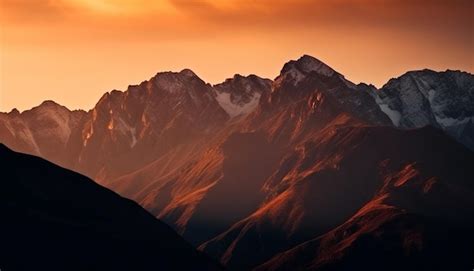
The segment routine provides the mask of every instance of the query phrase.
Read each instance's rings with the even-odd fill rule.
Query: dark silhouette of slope
[[[98,185],[88,178],[55,165],[40,158],[14,152],[0,143],[0,163],[2,167],[2,175],[0,183],[0,213],[1,217],[0,230],[0,268],[7,271],[12,270],[219,270],[220,268],[197,251],[167,226],[153,217],[133,201],[122,198],[113,192]]]

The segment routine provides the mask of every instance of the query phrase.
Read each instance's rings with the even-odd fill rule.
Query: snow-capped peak
[[[468,140],[464,139],[458,138],[459,130],[462,130],[474,117],[474,78],[472,74],[455,71],[437,72],[430,70],[422,70],[409,72],[398,78],[392,79],[377,92],[377,102],[381,108],[391,119],[395,126],[403,128],[417,128],[429,125],[441,128],[459,140],[474,149],[474,140],[472,135],[468,135]]]
[[[331,77],[336,76],[340,78],[348,87],[355,89],[356,85],[349,81],[344,78],[344,76],[334,70],[323,62],[311,56],[307,55],[304,55],[297,60],[292,60],[285,64],[279,76],[274,80],[278,84],[284,81],[290,81],[294,86],[298,85],[302,81],[309,76],[313,75],[317,75],[327,77]]]
[[[188,84],[191,80],[198,79],[202,81],[194,72],[188,69],[185,69],[180,72],[166,72],[158,73],[152,80],[157,87],[170,93],[179,93],[186,92],[189,87]],[[204,82],[201,83],[204,85]]]
[[[257,106],[263,93],[265,92],[269,92],[271,88],[271,80],[261,78],[255,75],[244,76],[237,74],[232,78],[227,79],[224,83],[214,85],[214,90],[216,95],[216,99],[219,104],[228,114],[232,118],[237,116],[246,115],[252,112]]]
[[[336,73],[333,69],[321,61],[309,55],[305,55],[297,60],[293,60],[285,64],[281,73],[281,75],[288,73],[298,74],[302,73],[303,74],[307,74],[313,72],[315,72],[321,75],[327,76],[331,76]]]
[[[321,61],[313,57],[308,55],[303,55],[297,62],[298,68],[303,71],[308,73],[314,71],[321,75],[332,76],[335,72],[334,70],[327,65]]]

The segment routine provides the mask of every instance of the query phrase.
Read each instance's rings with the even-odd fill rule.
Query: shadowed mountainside
[[[2,177],[0,183],[0,207],[2,218],[0,225],[0,236],[1,244],[0,267],[5,270],[221,270],[218,266],[193,248],[167,226],[157,220],[134,202],[123,198],[105,188],[101,187],[85,177],[57,166],[39,158],[14,152],[0,144],[0,162],[2,166]]]
[[[279,252],[313,237],[324,240],[313,250],[304,254],[295,253],[293,261],[291,251],[285,260],[276,259],[262,269],[286,270],[285,267],[294,266],[302,270],[326,267],[331,263],[362,269],[366,268],[365,263],[373,256],[369,254],[358,262],[354,260],[338,263],[337,259],[347,257],[353,253],[362,254],[372,246],[391,249],[393,259],[400,258],[399,265],[404,270],[417,270],[411,263],[424,263],[426,267],[442,262],[447,268],[455,258],[460,265],[466,267],[470,260],[469,253],[473,248],[471,235],[467,233],[473,228],[474,206],[474,171],[470,166],[474,161],[474,154],[433,128],[409,131],[404,131],[380,127],[332,127],[312,140],[306,142],[286,157],[278,172],[267,180],[268,198],[253,214],[235,224],[228,230],[200,247],[204,251],[218,258],[225,264],[238,270],[250,268]],[[395,215],[404,228],[384,228]],[[416,236],[423,245],[411,248],[410,234]],[[378,241],[377,235],[399,234],[401,238],[389,238]],[[426,261],[431,257],[445,252],[445,258],[438,261]],[[351,245],[370,236],[375,236],[373,240],[361,241],[361,246],[354,249]],[[447,241],[454,237],[452,244],[460,244],[455,248],[443,245],[450,243],[437,241]],[[300,259],[308,254],[307,262]],[[424,227],[428,231],[425,236]],[[455,240],[460,235],[462,239]]]

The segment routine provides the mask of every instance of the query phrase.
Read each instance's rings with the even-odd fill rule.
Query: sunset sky
[[[247,75],[251,73],[270,78],[276,77],[285,62],[305,54],[319,58],[354,82],[366,82],[380,86],[388,80],[409,70],[427,68],[437,70],[456,69],[474,72],[474,6],[471,0],[216,0],[0,0],[0,111],[9,111],[13,108],[24,110],[39,104],[44,100],[53,100],[72,109],[91,109],[104,92],[114,89],[124,89],[130,84],[136,84],[149,78],[160,71],[178,71],[184,68],[192,68],[204,81],[218,83],[236,73]]]

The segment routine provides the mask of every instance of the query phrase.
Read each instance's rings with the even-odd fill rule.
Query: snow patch
[[[289,70],[287,74],[293,78],[295,80],[293,81],[294,85],[295,85],[302,81],[305,77],[306,76],[297,69],[295,68],[291,68],[293,69]]]
[[[53,106],[49,103],[42,103],[47,104],[36,108],[37,109],[31,109],[36,111],[35,117],[32,121],[39,123],[45,123],[45,125],[41,125],[41,127],[34,132],[45,136],[54,138],[58,141],[63,145],[67,144],[71,134],[70,119],[70,112],[62,108],[57,106]]]
[[[389,105],[383,102],[381,98],[378,96],[377,95],[376,102],[382,111],[383,112],[389,117],[393,124],[397,127],[399,127],[401,119],[401,114],[399,111],[391,109]]]
[[[86,147],[90,138],[91,138],[94,133],[94,131],[93,124],[90,124],[90,126],[89,131],[88,131],[84,134],[83,141],[83,146]]]
[[[8,119],[4,120],[2,118],[2,122],[8,131],[11,135],[16,136],[16,134],[15,130],[11,125],[10,121]]]
[[[299,60],[294,63],[297,64],[292,66],[296,66],[300,69],[305,73],[316,72],[319,74],[327,76],[332,76],[335,72],[334,70],[327,65],[321,61],[313,57],[308,55],[304,55],[304,56],[299,59]]]
[[[133,148],[137,143],[136,130],[135,126],[134,128],[131,128],[130,130],[132,138],[131,137],[131,142],[130,147]]]
[[[430,89],[428,92],[428,99],[431,106],[433,103],[434,98],[436,94],[436,91],[434,89]]]
[[[24,142],[30,145],[35,153],[39,155],[41,155],[41,152],[39,147],[32,133],[29,128],[24,128],[17,131],[16,136],[22,140]]]
[[[229,93],[224,92],[220,93],[217,93],[217,95],[216,99],[220,106],[228,113],[231,118],[233,118],[240,115],[246,115],[252,112],[258,105],[261,95],[260,93],[254,93],[254,94],[248,103],[241,105],[232,103],[231,98],[231,94]]]
[[[132,148],[137,144],[136,127],[133,127],[129,125],[126,121],[119,117],[117,117],[113,119],[113,123],[116,123],[116,125],[113,125],[112,129],[113,129],[118,132],[127,137],[130,137],[130,147]]]
[[[440,126],[445,127],[447,127],[461,125],[468,123],[471,119],[474,120],[474,117],[458,118],[460,119],[450,118],[448,117],[442,118],[435,115],[436,120]]]

